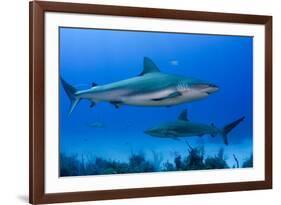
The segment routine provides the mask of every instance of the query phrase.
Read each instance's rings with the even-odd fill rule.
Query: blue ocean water
[[[234,153],[241,163],[252,155],[253,132],[252,128],[253,124],[253,38],[246,36],[234,36],[146,32],[69,28],[60,28],[59,60],[60,74],[66,81],[79,90],[90,88],[93,82],[99,85],[110,83],[136,76],[142,71],[144,56],[152,59],[162,72],[196,78],[211,82],[219,86],[219,91],[201,100],[169,107],[141,107],[125,105],[117,109],[111,104],[105,102],[99,103],[92,109],[88,100],[81,101],[70,116],[68,116],[70,101],[62,86],[60,84],[60,152],[69,155],[95,157],[106,159],[126,162],[131,154],[141,152],[149,159],[153,157],[152,152],[162,153],[163,162],[168,161],[172,162],[176,154],[186,154],[188,149],[185,140],[193,147],[204,146],[206,156],[215,156],[220,148],[224,148],[226,161],[231,166],[235,164]],[[246,119],[229,133],[229,146],[224,145],[222,138],[218,136],[188,137],[181,140],[165,139],[148,136],[143,131],[162,122],[175,120],[183,109],[187,109],[190,121],[199,122],[209,124],[213,123],[220,128],[244,115]]]

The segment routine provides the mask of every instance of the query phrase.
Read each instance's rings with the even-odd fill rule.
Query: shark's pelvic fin
[[[188,117],[187,116],[187,109],[184,109],[180,114],[178,117],[178,120],[189,121]]]
[[[96,104],[95,102],[91,101],[90,108],[94,107]]]
[[[174,92],[172,93],[167,96],[160,98],[156,98],[150,100],[154,101],[159,101],[171,98],[177,97],[181,95],[183,95],[179,92]]]
[[[62,84],[65,91],[71,102],[71,103],[68,114],[70,117],[70,115],[79,102],[80,100],[80,99],[75,93],[77,92],[76,88],[75,88],[68,83],[62,78],[60,78]]]
[[[116,109],[120,108],[120,107],[122,103],[121,101],[111,101],[110,104],[111,102],[112,106],[113,104]]]
[[[151,59],[147,57],[144,57],[143,67],[143,71],[138,75],[141,76],[146,74],[149,73],[161,72],[160,71],[159,69]]]

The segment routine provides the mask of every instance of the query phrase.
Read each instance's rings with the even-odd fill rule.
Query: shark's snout
[[[217,85],[213,84],[208,84],[205,92],[209,94],[213,93],[219,90],[219,87]]]
[[[143,132],[146,134],[152,136],[159,136],[160,134],[159,135],[159,130],[155,129],[148,129]]]
[[[143,132],[148,135],[153,136],[153,134],[154,132],[150,129],[146,130]]]
[[[217,85],[210,83],[198,83],[193,85],[192,84],[192,88],[198,91],[203,93],[207,93],[208,95],[213,93],[217,91],[218,91],[219,87]]]

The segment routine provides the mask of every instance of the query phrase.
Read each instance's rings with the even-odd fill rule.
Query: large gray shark
[[[227,134],[234,128],[242,121],[243,121],[245,117],[242,117],[228,124],[221,129],[216,127],[213,123],[209,125],[201,123],[198,123],[190,122],[188,118],[187,117],[187,110],[183,110],[176,121],[164,123],[157,126],[144,131],[147,134],[151,136],[163,138],[171,138],[176,140],[180,137],[188,137],[197,136],[201,137],[204,135],[208,134],[214,137],[218,134],[222,136],[225,145],[228,145],[228,141]]]
[[[61,80],[63,87],[71,101],[71,105],[69,111],[69,115],[81,99],[86,99],[90,101],[92,107],[98,102],[105,101],[109,102],[117,108],[123,104],[138,106],[169,106],[192,101],[204,98],[218,90],[217,86],[211,83],[200,80],[193,79],[182,76],[162,73],[160,71],[150,58],[144,57],[143,70],[138,76],[124,80],[103,85],[98,85],[94,83],[91,88],[84,90],[78,90],[61,78]]]

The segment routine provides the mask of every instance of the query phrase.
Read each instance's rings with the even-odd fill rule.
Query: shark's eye
[[[218,86],[214,84],[210,84],[212,83],[208,84],[208,86],[214,88],[218,88]]]

